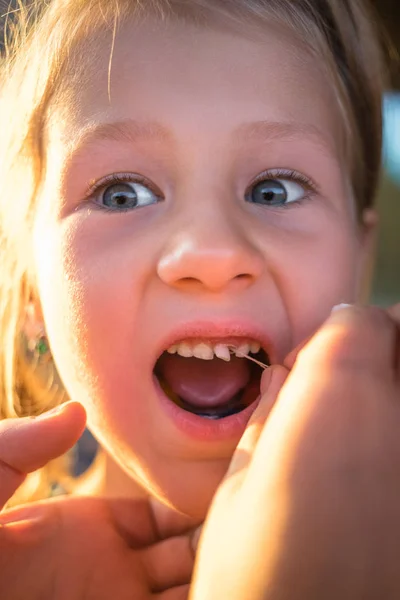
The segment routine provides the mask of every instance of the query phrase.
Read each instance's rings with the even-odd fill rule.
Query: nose
[[[230,222],[216,211],[209,213],[193,215],[190,221],[176,228],[170,237],[158,261],[157,270],[159,278],[168,285],[188,291],[193,290],[207,290],[211,292],[221,292],[228,288],[241,289],[250,285],[258,279],[263,269],[263,257],[251,240],[251,233],[235,223]]]

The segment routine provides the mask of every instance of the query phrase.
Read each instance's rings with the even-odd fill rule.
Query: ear
[[[359,226],[360,230],[360,251],[358,267],[357,290],[357,301],[363,303],[369,303],[372,285],[375,266],[378,235],[378,231],[379,219],[377,210],[369,208],[363,211],[361,222]]]
[[[32,298],[29,302],[25,307],[25,312],[23,322],[23,331],[25,335],[28,339],[35,339],[39,335],[43,333],[44,328],[42,312],[39,303]]]

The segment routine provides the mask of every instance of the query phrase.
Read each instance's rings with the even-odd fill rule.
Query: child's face
[[[150,23],[126,26],[118,33],[111,66],[110,99],[108,93],[109,41],[99,44],[83,85],[74,90],[76,103],[50,126],[47,177],[35,231],[35,254],[40,298],[54,357],[70,396],[86,405],[91,428],[100,441],[131,475],[187,513],[203,514],[239,440],[249,413],[212,420],[179,409],[158,389],[153,373],[158,356],[176,341],[195,337],[222,341],[227,337],[261,340],[274,362],[281,362],[287,353],[320,325],[335,303],[355,301],[365,252],[352,213],[347,173],[342,163],[342,130],[331,88],[316,63],[295,40],[274,27],[264,29],[263,38],[192,27],[178,23],[165,25]],[[168,355],[163,360],[163,377],[188,397],[235,394],[248,376],[248,362],[227,363],[217,358],[210,362]],[[124,183],[106,180],[104,187],[85,200],[88,185],[112,174],[123,174]]]

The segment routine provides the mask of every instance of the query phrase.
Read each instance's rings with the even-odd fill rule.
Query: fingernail
[[[348,308],[352,306],[354,306],[350,304],[343,303],[336,305],[332,308],[331,313],[335,312],[342,309]]]

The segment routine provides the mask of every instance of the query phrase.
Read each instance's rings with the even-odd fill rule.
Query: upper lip
[[[271,339],[261,327],[241,319],[219,320],[211,319],[192,322],[181,323],[167,333],[164,337],[159,340],[156,350],[155,363],[163,352],[173,345],[186,339],[195,338],[207,339],[223,343],[225,338],[227,341],[231,338],[243,338],[258,341],[268,356],[272,365],[275,359],[275,351]]]

